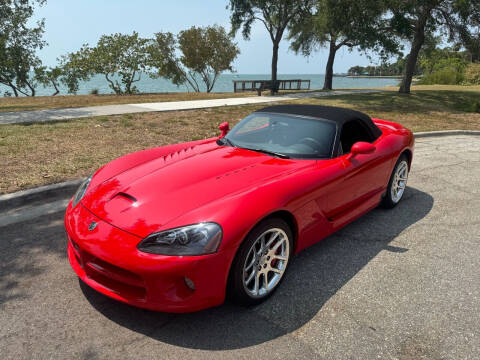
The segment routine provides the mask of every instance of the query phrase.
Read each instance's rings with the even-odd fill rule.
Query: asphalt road
[[[480,346],[480,137],[456,136],[419,139],[408,188],[402,203],[393,210],[376,209],[335,235],[308,249],[295,258],[279,291],[265,303],[254,308],[243,308],[229,304],[194,314],[176,315],[144,311],[118,303],[99,294],[80,283],[70,268],[66,256],[66,242],[62,221],[63,213],[57,213],[0,227],[0,359],[64,358],[97,359],[109,358],[164,359],[203,358],[330,359],[478,359]]]

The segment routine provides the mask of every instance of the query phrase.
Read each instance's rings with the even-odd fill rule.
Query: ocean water
[[[334,77],[333,82],[333,88],[339,88],[380,87],[399,84],[399,79],[379,78],[360,78]],[[161,78],[157,79],[153,79],[144,74],[139,82],[135,83],[139,91],[145,93],[187,92],[192,90],[184,86],[177,86],[173,84],[168,80]],[[261,80],[270,79],[270,74],[223,74],[219,76],[213,90],[215,92],[233,92],[233,80]],[[94,89],[98,89],[100,94],[108,94],[113,93],[103,75],[96,75],[86,82],[81,83],[79,89],[78,94],[88,94]],[[323,86],[324,78],[324,74],[279,74],[278,79],[294,79],[311,80],[311,89],[321,89]],[[50,95],[54,92],[52,87],[37,87],[37,96]],[[4,92],[9,90],[9,88],[0,84],[0,96],[4,96]],[[67,91],[64,86],[60,86],[60,95],[66,95]]]

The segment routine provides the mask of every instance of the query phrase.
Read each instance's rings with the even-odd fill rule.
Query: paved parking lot
[[[308,249],[295,258],[279,291],[265,303],[254,308],[243,308],[229,304],[194,314],[176,315],[150,312],[130,307],[106,298],[80,283],[68,265],[62,212],[0,228],[0,359],[63,358],[99,359],[103,358],[172,359],[192,358],[373,359],[478,359],[480,346],[480,137],[468,136],[445,137],[418,139],[414,162],[405,199],[393,210],[376,209],[335,235]]]

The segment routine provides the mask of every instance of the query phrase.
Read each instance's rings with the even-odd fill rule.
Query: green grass
[[[363,94],[354,94],[323,98],[329,100],[326,102],[345,105],[369,112],[407,112],[409,113],[419,111],[425,112],[440,111],[451,111],[474,112],[474,104],[479,102],[480,92],[464,91],[417,90],[409,94],[400,94],[396,92],[386,92]],[[315,99],[309,102],[316,103]]]

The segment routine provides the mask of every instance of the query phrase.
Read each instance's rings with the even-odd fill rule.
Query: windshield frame
[[[283,116],[287,116],[292,118],[296,118],[310,120],[319,121],[327,123],[330,123],[334,125],[335,132],[331,146],[330,153],[329,155],[319,156],[301,156],[308,154],[303,154],[281,153],[289,157],[287,159],[304,160],[319,160],[332,159],[334,156],[335,149],[339,130],[339,126],[338,122],[331,120],[312,116],[308,116],[289,113],[285,113],[262,111],[257,111],[248,115],[235,125],[232,130],[239,124],[244,120],[249,117],[256,114],[261,115],[261,114]],[[231,132],[229,132],[225,137],[230,143],[234,144],[234,147],[254,151],[254,150],[244,147],[240,146],[237,142],[233,140],[228,137]]]

